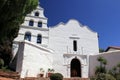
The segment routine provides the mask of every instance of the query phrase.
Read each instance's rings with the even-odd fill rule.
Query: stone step
[[[19,79],[22,80],[51,80],[48,78],[41,78],[43,77],[39,78],[31,77],[27,77],[23,79]],[[65,78],[62,80],[91,80],[88,78],[84,78],[75,77],[71,78]]]
[[[9,78],[1,77],[0,76],[0,80],[17,80],[15,79]]]
[[[2,77],[14,79],[19,79],[20,77],[20,76],[17,72],[13,72],[9,71],[9,73],[7,70],[7,72],[0,70],[0,77]],[[0,80],[1,80],[1,79],[0,78]]]

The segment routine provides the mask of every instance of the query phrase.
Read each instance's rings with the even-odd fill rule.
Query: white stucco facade
[[[38,7],[25,17],[24,23],[20,26],[18,37],[14,39],[13,50],[14,55],[13,62],[15,67],[14,67],[17,72],[19,72],[22,78],[27,77],[37,77],[38,73],[39,75],[40,68],[43,68],[45,71],[44,75],[45,77],[48,69],[49,68],[54,69],[56,73],[57,72],[58,72],[64,75],[64,77],[82,77],[87,78],[89,75],[89,56],[99,54],[98,39],[98,34],[90,29],[86,26],[83,25],[76,20],[72,19],[70,20],[66,23],[61,23],[55,26],[48,28],[47,23],[47,19],[44,15],[44,11],[43,8],[42,8],[38,6]],[[39,24],[42,26],[38,26],[39,21],[40,22],[43,24]],[[40,14],[39,15],[35,15],[36,12]],[[31,24],[30,21],[33,21]],[[40,35],[40,37],[37,36]],[[75,70],[76,74],[74,72]]]
[[[36,77],[38,73],[39,75],[40,71],[40,68],[44,68],[44,69],[46,73],[48,68],[54,68],[52,67],[53,59],[53,52],[49,49],[46,48],[32,43],[28,41],[21,41],[19,47],[18,56],[17,61],[18,59],[16,66],[16,71],[21,73],[21,77]]]
[[[71,61],[75,58],[77,58],[81,63],[81,77],[88,77],[88,75],[89,55],[92,55],[100,53],[98,51],[98,38],[97,33],[92,31],[86,26],[81,25],[78,21],[71,19],[73,20],[69,20],[68,23],[65,24],[63,23],[58,24],[58,25],[51,28],[50,27],[49,40],[49,48],[51,48],[54,52],[55,53],[53,58],[53,64],[54,64],[53,66],[56,71],[64,74],[65,77],[70,77],[71,73],[71,68],[70,70],[71,65]],[[77,43],[77,51],[74,51],[74,44],[73,46],[75,40]]]

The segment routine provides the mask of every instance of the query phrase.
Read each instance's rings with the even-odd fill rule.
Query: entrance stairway
[[[21,80],[51,80],[48,78],[38,78],[30,77],[26,77],[28,78],[20,79]],[[77,77],[73,77],[71,78],[65,78],[62,80],[91,80],[88,78],[83,78]]]

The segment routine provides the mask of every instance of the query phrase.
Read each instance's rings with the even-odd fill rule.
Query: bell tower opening
[[[71,62],[71,67],[70,74],[71,72],[71,77],[81,77],[81,65],[80,61],[76,58],[74,58]]]

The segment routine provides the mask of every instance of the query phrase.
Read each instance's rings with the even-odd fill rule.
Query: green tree
[[[2,58],[3,59],[5,63],[4,66],[8,65],[12,57],[12,43],[15,37],[17,36],[18,32],[19,26],[24,20],[25,15],[29,13],[34,9],[35,9],[38,4],[38,0],[0,0],[0,58]]]
[[[100,53],[105,52],[105,50],[101,48],[99,50]]]

